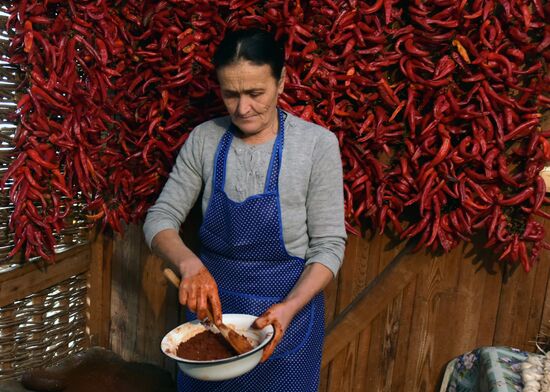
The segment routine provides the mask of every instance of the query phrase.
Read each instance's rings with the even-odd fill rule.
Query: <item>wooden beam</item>
[[[97,229],[90,231],[91,256],[90,254],[90,268],[88,274],[88,305],[89,303],[87,326],[87,331],[90,341],[90,345],[94,346],[109,347],[110,340],[111,300],[111,267],[113,239],[111,234],[101,232]]]
[[[89,260],[90,252],[89,245],[80,245],[71,249],[56,256],[56,262],[42,267],[35,263],[28,263],[19,268],[0,274],[0,307],[8,305],[16,300],[24,298],[33,293],[40,291],[58,283],[70,277],[87,271],[89,267]]]
[[[327,326],[323,352],[322,367],[326,367],[339,352],[356,339],[357,335],[363,331],[379,313],[385,309],[416,275],[421,265],[413,255],[407,254],[412,246],[406,246],[394,259],[369,285],[365,287],[357,297]]]

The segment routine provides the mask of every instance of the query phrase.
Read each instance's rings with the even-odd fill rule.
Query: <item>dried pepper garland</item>
[[[345,175],[346,220],[350,231],[367,223],[379,231],[392,230],[404,239],[418,237],[418,247],[451,249],[481,230],[487,233],[488,244],[503,258],[521,262],[528,271],[545,244],[543,227],[534,216],[549,217],[541,208],[545,201],[544,184],[539,174],[550,157],[548,134],[540,131],[541,113],[550,107],[548,67],[550,39],[550,7],[537,1],[443,0],[430,2],[385,0],[235,1],[24,1],[15,4],[9,24],[18,33],[11,46],[11,61],[27,71],[27,92],[19,101],[21,126],[15,139],[20,152],[4,179],[14,178],[10,196],[16,207],[11,223],[16,233],[16,251],[24,246],[26,253],[52,257],[52,230],[58,229],[73,200],[82,199],[88,207],[91,219],[121,230],[120,221],[135,222],[141,218],[160,190],[178,149],[194,125],[223,112],[210,59],[226,28],[265,26],[286,39],[287,83],[280,104],[285,109],[331,129],[340,139]]]
[[[115,67],[115,59],[126,57],[123,43],[118,41],[122,34],[104,3],[97,2],[84,5],[79,2],[34,2],[20,1],[14,5],[6,28],[16,30],[9,52],[11,62],[19,65],[26,74],[25,91],[18,103],[18,117],[21,123],[14,138],[19,154],[2,180],[14,178],[9,194],[15,208],[10,220],[10,228],[15,229],[15,246],[10,255],[24,248],[25,258],[37,254],[50,261],[53,256],[53,230],[60,232],[75,200],[79,199],[91,206],[102,192],[109,189],[113,180],[111,172],[124,157],[118,152],[118,147],[111,149],[116,140],[116,134],[111,131],[117,127],[116,110],[112,105],[109,89],[113,87],[112,81],[119,73]],[[110,224],[116,225],[119,220],[109,219]],[[118,196],[122,202],[124,195],[121,191]],[[102,208],[112,208],[107,203]]]

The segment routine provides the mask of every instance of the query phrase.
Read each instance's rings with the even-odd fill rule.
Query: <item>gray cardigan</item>
[[[334,134],[322,127],[305,121],[288,113],[285,122],[285,137],[279,185],[284,242],[289,255],[306,259],[306,263],[318,262],[326,266],[336,275],[342,263],[346,239],[344,212],[342,167],[338,143]],[[231,122],[227,116],[202,123],[194,129],[180,151],[166,184],[155,204],[149,209],[144,226],[144,232],[147,243],[150,247],[153,237],[162,230],[170,228],[178,230],[203,188],[202,209],[204,215],[211,195],[214,157],[219,141]],[[229,198],[239,202],[251,195],[263,193],[274,140],[261,144],[247,144],[235,136],[227,160],[225,191]]]

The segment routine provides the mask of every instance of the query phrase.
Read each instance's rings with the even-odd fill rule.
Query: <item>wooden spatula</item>
[[[221,334],[225,339],[233,348],[238,354],[242,354],[252,350],[253,347],[246,337],[240,334],[230,327],[222,323],[218,324],[220,325],[216,325]],[[179,288],[180,280],[172,270],[168,268],[164,268],[164,273],[165,277],[177,288]],[[207,308],[207,315],[210,321],[214,324],[214,318],[208,306]]]

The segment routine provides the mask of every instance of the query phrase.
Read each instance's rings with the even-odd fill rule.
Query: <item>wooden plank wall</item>
[[[183,321],[183,311],[178,301],[176,289],[167,283],[162,271],[167,265],[159,258],[151,254],[145,242],[142,227],[137,225],[129,225],[123,236],[116,234],[110,238],[112,247],[110,255],[111,265],[110,319],[110,348],[127,360],[143,361],[157,364],[175,373],[176,363],[163,355],[160,349],[160,342],[165,334]],[[184,226],[189,228],[183,235],[184,240],[191,248],[196,250],[198,246],[198,238],[197,229],[200,225],[200,210],[198,206],[192,209]]]
[[[550,254],[544,252],[538,265],[528,275],[520,268],[503,268],[491,252],[483,249],[479,242],[459,248],[450,253],[436,256],[421,253],[405,257],[414,259],[415,276],[403,290],[397,291],[388,300],[388,304],[357,336],[354,340],[333,359],[323,373],[322,391],[437,391],[446,362],[458,355],[484,345],[508,345],[535,352],[534,340],[540,332],[548,333],[550,325],[550,294],[548,290]],[[327,291],[327,318],[329,322],[351,302],[359,292],[375,278],[402,246],[395,247],[387,237],[375,237],[371,242],[354,237],[350,239],[346,252],[346,262],[338,279]],[[546,230],[550,231],[550,223],[546,222]]]
[[[167,284],[162,275],[162,261],[149,252],[143,238],[141,227],[134,225],[128,227],[123,240],[119,235],[115,235],[112,257],[111,313],[110,334],[110,348],[127,360],[143,361],[158,364],[171,370],[174,364],[167,360],[160,350],[160,341],[167,331],[179,324],[179,309],[176,290]]]
[[[507,345],[534,351],[534,340],[539,332],[550,332],[550,296],[548,289],[550,266],[550,252],[544,252],[538,265],[527,275],[522,268],[510,268],[499,263],[491,252],[482,248],[482,239],[477,239],[474,243],[459,247],[448,254],[434,255],[423,253],[400,255],[410,269],[409,280],[387,295],[386,305],[378,301],[373,314],[364,314],[370,321],[357,330],[351,342],[338,352],[323,370],[321,391],[337,392],[344,391],[436,391],[440,382],[445,365],[455,356],[483,345]],[[140,226],[130,226],[124,238],[115,237],[112,260],[111,321],[110,336],[111,348],[127,359],[154,362],[174,371],[174,364],[163,357],[158,347],[163,334],[178,324],[180,313],[175,290],[168,286],[162,276],[162,262],[150,254],[144,243]],[[404,246],[384,235],[365,239],[351,237],[346,250],[345,263],[338,278],[326,290],[327,305],[326,318],[328,325],[341,312],[400,254]],[[194,225],[187,225],[189,232],[195,230]],[[550,233],[550,221],[545,226]]]

